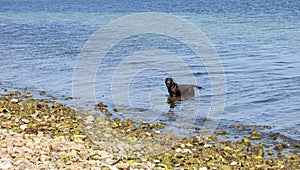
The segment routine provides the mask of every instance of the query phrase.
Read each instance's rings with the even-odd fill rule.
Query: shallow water
[[[149,3],[141,1],[135,4],[128,3],[120,5],[116,2],[99,4],[95,1],[86,2],[82,5],[68,1],[52,3],[44,2],[27,1],[22,4],[6,1],[1,1],[0,20],[0,66],[0,83],[5,88],[12,87],[27,88],[31,91],[46,90],[48,94],[56,97],[73,95],[72,85],[74,70],[81,50],[86,42],[95,31],[112,21],[131,12],[169,12],[190,22],[203,31],[217,51],[224,69],[226,80],[226,103],[224,112],[219,123],[220,128],[227,127],[233,124],[268,125],[272,127],[271,132],[279,132],[294,139],[300,140],[300,125],[299,121],[300,105],[300,77],[299,73],[300,61],[299,57],[300,51],[300,7],[298,1],[278,2],[274,3],[270,1],[252,1],[238,2],[232,1],[209,4],[200,1],[196,4],[186,1],[180,3],[168,2],[172,5],[165,5],[158,2]],[[211,99],[212,95],[210,77],[219,74],[215,73],[209,75],[204,64],[192,51],[172,38],[159,35],[146,34],[128,38],[121,42],[110,51],[97,66],[95,80],[86,84],[95,84],[95,90],[91,89],[96,95],[96,101],[106,103],[110,108],[121,107],[121,114],[115,112],[115,116],[152,121],[162,120],[170,124],[172,128],[187,126],[203,126],[203,121],[211,109]],[[175,81],[182,83],[194,83],[203,86],[202,90],[196,91],[196,98],[176,103],[176,108],[170,108],[167,102],[167,91],[164,85],[164,79],[169,76],[176,77]],[[119,88],[128,91],[127,96],[119,95]],[[131,76],[129,84],[124,80]],[[151,56],[160,56],[159,61],[157,57],[151,58]],[[125,73],[121,66],[126,66]],[[124,103],[125,98],[131,102]],[[144,63],[152,63],[152,67]],[[171,56],[175,53],[178,57]],[[70,100],[69,105],[74,105]]]

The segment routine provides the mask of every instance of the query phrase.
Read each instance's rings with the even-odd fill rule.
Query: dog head
[[[174,82],[172,78],[166,78],[165,81],[165,83],[167,87],[168,88],[172,87],[174,84]]]

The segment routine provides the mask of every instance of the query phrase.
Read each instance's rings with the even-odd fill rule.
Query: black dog
[[[185,97],[194,96],[194,87],[200,89],[203,87],[197,85],[181,84],[176,84],[173,80],[172,78],[166,78],[165,83],[167,87],[168,91],[170,95],[170,97],[181,97],[181,96]]]

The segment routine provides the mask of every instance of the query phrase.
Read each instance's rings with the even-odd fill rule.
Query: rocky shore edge
[[[19,91],[0,95],[0,169],[108,169],[112,170],[125,169],[197,169],[201,170],[216,169],[228,170],[233,169],[300,169],[299,144],[295,145],[294,153],[285,155],[282,151],[288,146],[280,145],[273,149],[261,140],[262,133],[254,130],[249,136],[236,141],[230,140],[222,141],[216,140],[218,136],[227,132],[223,130],[216,130],[213,136],[202,135],[186,138],[179,137],[169,132],[161,131],[166,125],[159,123],[153,124],[135,120],[121,120],[117,118],[112,118],[110,113],[103,103],[99,103],[95,108],[106,114],[105,118],[93,114],[89,114],[85,111],[76,111],[69,107],[49,99],[35,99],[29,94],[21,94]],[[42,97],[46,92],[41,92]]]

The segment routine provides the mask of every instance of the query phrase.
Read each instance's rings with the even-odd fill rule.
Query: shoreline
[[[231,140],[217,140],[218,136],[227,132],[225,131],[215,131],[215,135],[206,137],[202,136],[198,136],[186,138],[179,137],[169,132],[160,131],[166,126],[161,123],[154,124],[131,120],[110,119],[109,113],[103,104],[98,104],[96,108],[108,114],[104,119],[98,115],[89,114],[83,111],[76,111],[67,106],[59,103],[54,100],[42,99],[33,99],[30,94],[22,94],[18,92],[11,92],[13,93],[2,94],[0,98],[0,114],[1,126],[0,130],[1,144],[1,150],[0,169],[34,169],[43,167],[49,169],[69,168],[74,169],[187,169],[193,168],[202,170],[209,169],[237,169],[241,168],[264,169],[268,168],[277,169],[288,169],[292,168],[296,169],[300,169],[299,144],[293,145],[294,153],[285,155],[282,151],[286,148],[292,147],[278,144],[275,149],[277,153],[273,152],[268,143],[261,140],[263,134],[258,130],[254,130],[251,135],[235,141]],[[46,92],[41,92],[42,97]]]

